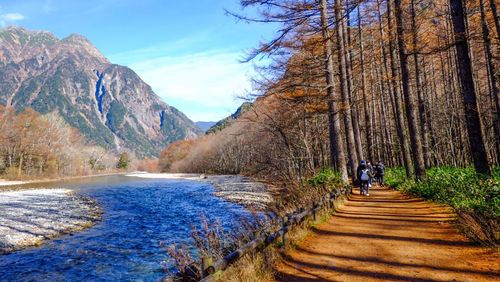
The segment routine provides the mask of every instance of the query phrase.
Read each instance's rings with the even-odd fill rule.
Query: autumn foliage
[[[251,110],[220,133],[203,137],[182,145],[178,144],[166,150],[160,158],[160,166],[163,170],[217,173],[246,173],[295,183],[329,166],[340,172],[347,163],[350,176],[361,159],[380,160],[390,167],[404,166],[408,176],[422,177],[427,168],[438,166],[475,166],[477,171],[488,174],[488,167],[500,163],[500,127],[498,95],[499,52],[498,35],[499,24],[495,1],[480,0],[460,2],[455,0],[423,1],[408,0],[342,1],[256,1],[241,1],[243,7],[255,6],[263,8],[260,16],[254,19],[240,16],[244,20],[277,23],[283,26],[275,39],[261,44],[249,55],[249,60],[261,56],[269,58],[270,65],[258,69],[259,73],[254,82],[257,97]],[[459,66],[457,47],[461,40],[466,42],[470,52],[471,66],[468,71]],[[450,9],[451,4],[465,9],[466,33],[462,34],[454,28],[460,18],[454,17]],[[463,81],[472,76],[474,91],[464,92]],[[325,33],[320,16],[325,8],[329,32]],[[345,158],[340,162],[338,152],[340,147]],[[333,81],[326,79],[333,73]],[[331,96],[326,89],[332,89]]]
[[[0,106],[0,175],[9,178],[30,178],[64,176],[81,175],[86,175],[107,170],[114,167],[117,160],[116,156],[100,147],[87,144],[81,134],[75,129],[67,125],[62,118],[55,113],[42,115],[30,109],[17,113],[13,108]]]

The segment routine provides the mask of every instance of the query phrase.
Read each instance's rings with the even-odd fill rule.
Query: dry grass
[[[211,221],[205,216],[200,217],[201,223],[200,229],[193,226],[191,236],[195,243],[196,252],[198,256],[212,263],[224,257],[246,243],[254,240],[256,235],[255,230],[267,230],[271,221],[267,218],[254,212],[252,218],[241,218],[237,227],[236,225],[232,231],[225,231],[220,220]],[[192,254],[192,250],[186,245],[176,246],[178,245],[170,245],[165,249],[168,255],[168,260],[164,262],[165,270],[170,281],[198,281],[202,275],[201,259],[196,258]],[[173,272],[167,268],[171,266],[175,267]]]
[[[273,245],[265,249],[261,252],[250,254],[239,260],[237,264],[231,266],[223,272],[216,274],[216,281],[225,282],[249,282],[272,281],[274,277],[274,271],[272,266],[279,258],[277,246]]]
[[[459,227],[464,234],[471,239],[484,245],[490,247],[500,250],[499,246],[500,238],[500,221],[498,217],[483,215],[485,214],[479,214],[471,210],[458,210],[457,213],[458,217],[457,218]]]

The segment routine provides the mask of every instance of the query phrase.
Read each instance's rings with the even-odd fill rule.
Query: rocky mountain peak
[[[139,156],[153,156],[158,154],[161,149],[170,143],[181,139],[190,138],[202,133],[200,129],[182,113],[162,101],[144,81],[132,70],[126,67],[113,64],[83,35],[73,34],[61,40],[47,32],[31,31],[17,27],[0,28],[0,104],[12,106],[19,111],[30,107],[43,114],[56,111],[72,126],[79,129],[91,142],[111,150],[119,151],[124,148],[135,153]]]
[[[64,48],[68,50],[73,52],[75,51],[81,53],[83,52],[88,54],[91,57],[99,60],[103,64],[110,64],[109,60],[91,43],[89,39],[84,36],[79,34],[74,33],[64,38],[59,42],[58,47]]]
[[[31,31],[19,26],[9,26],[0,30],[0,41],[4,43],[8,43],[21,45],[25,46],[26,45],[32,45],[38,43],[55,43],[60,40],[51,33],[46,31]]]
[[[61,40],[48,31],[34,31],[28,30],[22,27],[14,26],[10,26],[0,30],[0,63],[9,61],[19,62],[28,58],[43,54],[44,57],[48,57],[47,54],[56,54],[61,53],[68,54],[73,54],[82,58],[87,57],[100,64],[110,64],[109,60],[84,36],[77,34],[72,34]]]
[[[24,28],[15,26],[10,26],[0,30],[0,64],[10,62],[16,62],[16,63],[40,53],[45,49],[53,45],[59,41],[53,34],[45,31],[30,31]]]
[[[74,34],[71,34],[65,38],[62,39],[62,41],[75,43],[80,44],[87,44],[92,45],[90,41],[84,36],[76,33],[72,33]]]

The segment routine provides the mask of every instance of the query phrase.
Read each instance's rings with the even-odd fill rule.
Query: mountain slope
[[[139,156],[153,156],[158,154],[161,148],[174,141],[194,137],[203,132],[180,111],[164,103],[136,73],[127,67],[112,64],[83,36],[74,34],[60,40],[50,33],[41,31],[30,31],[17,27],[0,28],[0,104],[13,106],[18,111],[30,107],[43,114],[57,110],[70,125],[78,129],[93,143],[115,151],[126,149],[134,152]]]
[[[221,120],[216,123],[206,131],[206,134],[212,134],[222,130],[230,125],[230,123],[237,119],[244,113],[248,110],[250,109],[253,104],[249,102],[244,102],[234,113],[227,117]]]

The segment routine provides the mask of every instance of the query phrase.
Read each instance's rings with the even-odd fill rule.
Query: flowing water
[[[41,247],[35,247],[0,256],[0,281],[157,281],[165,275],[161,262],[167,258],[164,248],[160,246],[160,241],[165,244],[182,243],[192,244],[190,237],[191,227],[199,224],[201,215],[205,214],[212,219],[219,218],[224,226],[229,229],[243,216],[247,216],[248,212],[241,206],[227,202],[212,195],[213,187],[205,183],[184,180],[146,179],[131,178],[123,176],[106,176],[62,183],[44,184],[41,187],[71,188],[78,194],[95,199],[103,210],[102,220],[89,229],[47,241]]]

